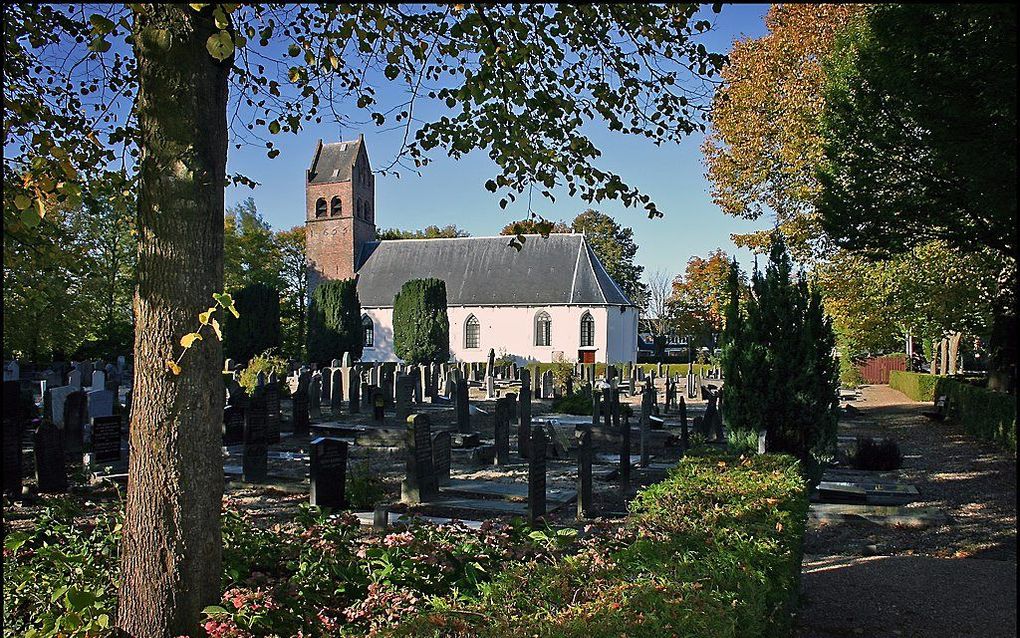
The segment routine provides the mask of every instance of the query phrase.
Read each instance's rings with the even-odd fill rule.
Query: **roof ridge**
[[[372,240],[379,242],[418,241],[427,240],[459,240],[482,239],[508,239],[516,235],[484,235],[482,236],[450,237],[436,237],[428,238],[424,237],[412,238],[388,239],[384,240]],[[552,233],[547,237],[543,237],[539,234],[530,234],[526,233],[524,236],[542,237],[543,239],[547,239],[553,236],[576,236],[583,237],[583,233]]]

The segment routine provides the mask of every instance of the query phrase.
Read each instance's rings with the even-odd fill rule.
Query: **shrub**
[[[385,482],[377,475],[373,474],[367,460],[360,463],[351,465],[346,484],[346,497],[350,508],[357,510],[370,510],[386,496]]]
[[[929,402],[934,400],[937,382],[941,378],[931,374],[900,371],[890,371],[889,386],[901,392],[914,401]]]
[[[274,347],[252,358],[248,365],[241,373],[239,383],[250,395],[254,394],[260,372],[267,376],[271,372],[275,372],[281,380],[286,378],[289,368],[288,361],[277,354]],[[286,389],[286,384],[281,385]]]
[[[450,356],[449,337],[449,321],[447,313],[447,299],[445,282],[440,279],[429,278],[408,280],[394,298],[393,319],[393,329],[394,351],[404,361],[411,364],[418,364],[434,362],[447,362]]]
[[[551,407],[553,412],[558,413],[576,415],[593,415],[593,401],[592,388],[586,384],[575,390],[572,394],[560,397],[554,401]]]
[[[361,308],[354,279],[321,281],[315,288],[309,304],[306,349],[309,360],[325,366],[334,359],[341,359],[344,352],[350,352],[353,360],[359,360],[362,354],[363,342],[361,319]]]
[[[856,442],[856,449],[850,460],[853,467],[862,470],[885,471],[899,469],[902,464],[903,458],[896,440],[889,438],[882,439],[879,443],[870,437],[864,437],[858,436]]]
[[[258,353],[280,346],[280,305],[279,292],[264,283],[253,283],[233,293],[235,307],[240,315],[236,318],[230,313],[224,313],[223,338],[224,356],[245,364]]]
[[[549,563],[532,562],[513,566],[483,589],[479,602],[455,601],[410,619],[383,635],[398,636],[479,636],[486,638],[533,635],[584,638],[657,636],[788,636],[791,624],[790,608],[798,589],[804,528],[808,504],[807,490],[795,460],[787,456],[762,455],[750,458],[710,453],[686,458],[663,481],[641,492],[631,505],[632,516],[623,530],[582,540],[580,553]]]

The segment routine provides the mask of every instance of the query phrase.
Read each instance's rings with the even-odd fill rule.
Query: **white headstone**
[[[49,390],[49,402],[52,422],[59,428],[63,428],[64,424],[64,408],[67,396],[79,389],[69,385],[53,388]]]
[[[88,402],[88,414],[90,419],[98,417],[113,416],[114,398],[114,392],[103,389],[89,391],[87,394]]]
[[[91,382],[91,388],[94,390],[101,390],[105,389],[105,385],[106,375],[104,371],[100,370],[96,370],[92,373]],[[109,416],[107,415],[100,415],[103,416]]]
[[[81,371],[77,369],[73,369],[69,374],[69,379],[68,383],[69,387],[73,387],[74,389],[79,390],[82,388],[82,375]]]

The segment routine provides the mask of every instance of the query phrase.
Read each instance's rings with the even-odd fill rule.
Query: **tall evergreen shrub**
[[[835,352],[835,338],[830,319],[824,314],[819,292],[811,288],[802,272],[794,277],[792,263],[781,234],[774,237],[765,274],[755,269],[747,302],[741,309],[737,263],[731,265],[726,325],[723,332],[723,369],[725,377],[723,416],[734,440],[754,440],[758,432],[765,431],[767,451],[789,453],[804,461],[809,469],[815,467],[817,458],[834,452],[838,411],[839,367]]]
[[[234,292],[232,296],[239,315],[236,319],[231,313],[223,313],[223,342],[224,356],[240,363],[247,363],[252,357],[271,348],[280,347],[280,296],[278,291],[265,283],[252,283]]]
[[[397,355],[406,362],[414,364],[433,362],[445,362],[449,360],[450,353],[449,338],[449,321],[447,313],[447,298],[445,282],[440,279],[428,278],[407,281],[395,297],[393,313],[394,348]]]
[[[307,353],[309,361],[325,365],[334,359],[341,359],[344,352],[350,352],[352,359],[357,360],[362,356],[363,341],[361,321],[361,308],[354,278],[343,280],[329,280],[319,283],[313,291],[309,305],[306,343]]]

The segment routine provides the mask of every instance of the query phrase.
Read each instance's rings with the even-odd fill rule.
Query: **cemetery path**
[[[829,638],[839,636],[940,636],[1016,636],[1016,462],[1014,456],[964,433],[959,426],[932,422],[920,415],[931,404],[914,402],[887,386],[865,386],[860,400],[851,403],[860,413],[840,423],[840,434],[896,438],[904,457],[903,469],[881,476],[916,486],[921,496],[906,509],[935,508],[947,517],[922,528],[881,525],[863,520],[813,524],[807,532],[802,578],[802,605],[798,620],[800,638]]]

